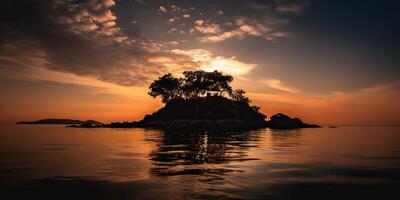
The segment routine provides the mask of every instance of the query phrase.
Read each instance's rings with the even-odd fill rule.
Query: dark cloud
[[[340,89],[365,86],[365,82],[375,83],[398,78],[398,63],[393,61],[398,57],[399,41],[397,36],[399,31],[396,25],[396,3],[375,3],[371,0],[361,4],[357,1],[339,2],[327,2],[304,0],[250,0],[244,1],[232,0],[172,1],[112,0],[22,0],[16,1],[9,0],[3,1],[0,10],[0,59],[23,66],[34,66],[96,78],[103,81],[124,85],[143,85],[162,73],[197,68],[201,66],[186,55],[170,54],[172,50],[177,49],[189,51],[199,49],[207,50],[215,57],[219,56],[227,58],[234,57],[243,63],[254,63],[258,65],[248,76],[278,78],[293,85],[303,83],[305,88],[316,88],[312,82],[320,76],[321,87],[331,91],[340,85]],[[349,78],[345,81],[335,78],[344,76]],[[169,19],[174,19],[172,23],[167,23]],[[307,78],[297,76],[301,73]]]
[[[256,0],[242,1],[226,0],[216,1],[204,0],[202,1],[187,1],[183,2],[177,1],[159,2],[158,15],[163,16],[169,19],[168,24],[172,25],[181,23],[188,24],[183,28],[183,33],[189,33],[196,36],[199,42],[221,42],[227,40],[242,39],[248,37],[256,37],[270,41],[274,41],[284,39],[291,39],[295,34],[288,31],[286,27],[295,15],[299,15],[305,10],[308,5],[308,0],[289,1],[285,0]],[[181,27],[172,27],[168,34],[181,32]],[[190,20],[179,17],[182,15],[190,16]]]
[[[218,9],[207,9],[204,4],[198,5],[193,1],[193,6],[183,2],[176,2],[172,1],[168,3],[156,1],[120,1],[123,10],[120,20],[116,14],[117,9],[114,0],[90,0],[86,1],[76,0],[30,0],[14,1],[10,0],[2,3],[0,29],[0,57],[4,60],[17,63],[21,65],[43,67],[53,70],[71,73],[82,76],[89,76],[97,79],[122,85],[143,85],[162,73],[173,70],[175,72],[186,69],[192,69],[198,67],[196,62],[192,61],[190,57],[168,53],[168,47],[174,47],[182,42],[195,39],[202,41],[220,41],[231,38],[242,38],[246,36],[264,37],[269,40],[287,37],[290,34],[281,30],[277,27],[286,23],[286,19],[274,16],[269,12],[261,12],[263,16],[256,19],[248,11],[231,14],[228,9],[235,10],[232,4],[214,5],[210,1],[210,5],[218,7]],[[244,3],[240,1],[239,5],[247,5],[251,4],[259,9],[272,7],[275,11],[279,4],[274,1],[252,1]],[[170,33],[184,35],[174,38],[162,38],[160,32],[162,28]],[[131,22],[133,18],[128,14],[132,13],[139,13],[139,19],[134,27]],[[149,27],[150,23],[153,34],[142,34],[140,28]],[[228,28],[221,19],[221,11],[233,26]],[[292,2],[291,6],[282,7],[283,11],[288,12],[298,8]],[[192,38],[182,38],[191,33],[190,29],[199,30]],[[199,19],[207,20],[202,26],[196,25],[192,22]],[[176,21],[164,27],[161,22],[165,23],[170,17]],[[155,23],[151,23],[155,13],[159,18]],[[159,62],[168,58],[174,62]],[[156,40],[151,40],[147,37],[156,36]],[[214,14],[208,17],[207,10]],[[136,8],[132,10],[126,10],[125,8]]]
[[[122,85],[142,85],[161,73],[168,70],[166,66],[148,61],[153,57],[166,56],[159,53],[151,52],[147,48],[152,42],[140,37],[125,36],[116,25],[116,17],[112,11],[115,2],[111,0],[85,1],[30,1],[9,1],[1,8],[2,18],[0,26],[0,57],[4,60],[17,62],[21,65],[31,65],[59,71],[73,73],[78,75],[94,77],[101,80]],[[190,63],[189,57],[186,61]]]

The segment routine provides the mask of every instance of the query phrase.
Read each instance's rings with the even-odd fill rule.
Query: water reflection
[[[160,133],[161,140],[154,151],[151,152],[150,157],[154,165],[150,170],[152,175],[161,176],[169,176],[187,174],[222,174],[235,171],[234,169],[229,169],[221,165],[215,165],[233,162],[240,162],[258,159],[254,157],[250,157],[247,153],[248,149],[258,147],[253,144],[260,139],[260,132],[230,133],[216,133],[208,132],[186,133],[166,132],[168,133]]]
[[[272,129],[271,131],[270,129],[270,139],[273,151],[274,150],[284,151],[287,150],[300,150],[301,145],[305,144],[304,143],[304,139],[302,137],[302,132],[300,129],[290,130],[276,130]]]
[[[242,133],[166,133],[154,130],[138,129],[68,129],[61,126],[17,126],[0,127],[0,192],[3,198],[10,194],[12,199],[44,198],[71,199],[251,199],[334,199],[352,196],[359,198],[374,197],[378,199],[381,194],[397,194],[397,188],[400,188],[399,153],[400,129],[396,127],[340,127],[336,129],[305,129],[290,131],[277,131],[266,129]]]

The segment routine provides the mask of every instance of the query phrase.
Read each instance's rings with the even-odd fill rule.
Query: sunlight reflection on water
[[[115,197],[171,199],[190,198],[196,199],[223,198],[252,198],[256,199],[268,197],[281,198],[291,198],[292,192],[299,193],[304,192],[305,197],[318,195],[327,188],[331,191],[347,191],[351,194],[359,192],[368,195],[383,192],[393,192],[392,188],[398,188],[400,177],[399,169],[400,159],[400,127],[340,127],[336,129],[306,129],[287,131],[278,131],[266,129],[241,133],[165,133],[160,131],[140,129],[77,129],[60,126],[30,125],[1,125],[0,158],[0,174],[2,190],[17,191],[23,186],[28,192],[39,192],[51,188],[54,192],[65,193],[73,192],[97,198],[105,198],[111,194]],[[83,185],[92,189],[83,191],[79,189]]]

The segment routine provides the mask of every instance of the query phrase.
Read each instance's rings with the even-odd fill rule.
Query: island
[[[95,124],[102,125],[103,123],[93,120],[89,120],[81,121],[83,120],[65,119],[40,119],[42,120],[30,121],[20,121],[16,123],[19,124],[40,124],[59,125],[67,125],[84,124]]]
[[[302,122],[303,121],[298,118],[292,118],[284,114],[280,113],[273,115],[269,121],[267,121],[266,127],[268,127],[272,129],[288,129],[307,128],[320,128],[320,126],[315,124],[310,124]]]
[[[142,120],[130,122],[115,122],[108,124],[93,124],[89,122],[78,125],[72,125],[68,127],[97,128],[101,127],[118,128],[130,128],[137,127],[159,129],[170,131],[245,131],[263,128],[280,129],[315,128],[320,126],[304,123],[299,118],[292,118],[281,113],[272,116],[268,122],[266,116],[260,111],[260,107],[251,105],[250,99],[245,95],[245,91],[241,89],[233,90],[230,84],[233,80],[232,76],[223,74],[217,71],[210,72],[199,70],[197,71],[187,71],[183,72],[183,76],[179,78],[175,77],[171,74],[165,74],[150,84],[148,94],[154,98],[160,97],[165,106],[153,113],[145,116]]]

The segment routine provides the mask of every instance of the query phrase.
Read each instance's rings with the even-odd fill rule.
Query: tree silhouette
[[[212,91],[216,92],[220,95],[222,96],[225,92],[226,93],[230,96],[232,93],[232,89],[230,85],[228,84],[233,81],[233,77],[229,75],[224,75],[221,73],[217,71],[213,71],[206,74],[206,79],[208,82],[208,91]]]
[[[226,93],[230,95],[233,89],[228,85],[233,79],[233,77],[229,75],[224,75],[218,71],[208,72],[201,70],[196,71],[187,71],[183,72],[184,77],[182,79],[182,90],[184,97],[188,99],[192,98],[196,98],[205,96],[207,92],[215,92],[219,95]]]
[[[246,93],[244,90],[240,89],[235,89],[237,90],[234,90],[231,96],[233,100],[238,101],[236,102],[241,102],[250,103],[250,102],[249,98],[245,96],[245,92]]]
[[[169,101],[174,99],[179,98],[182,96],[181,84],[182,84],[181,80],[172,76],[173,75],[169,73],[165,75],[164,75],[156,80],[150,85],[148,94],[153,97],[161,96],[162,102],[165,103],[169,102]]]
[[[206,77],[206,72],[202,70],[197,70],[199,71],[187,71],[183,72],[184,77],[182,80],[183,84],[182,89],[184,95],[187,99],[199,97],[204,96],[204,95],[207,91],[208,87],[208,81]]]
[[[151,84],[149,88],[150,90],[148,94],[155,98],[159,96],[161,97],[163,103],[166,103],[172,100],[177,99],[189,99],[205,97],[207,93],[214,93],[219,96],[223,96],[226,95],[235,101],[249,103],[249,99],[243,95],[246,93],[240,89],[233,92],[232,88],[229,84],[233,81],[233,77],[229,75],[225,75],[220,72],[216,71],[211,72],[207,72],[203,70],[199,70],[197,71],[185,71],[182,78],[177,78],[173,77],[170,73],[160,77]]]

